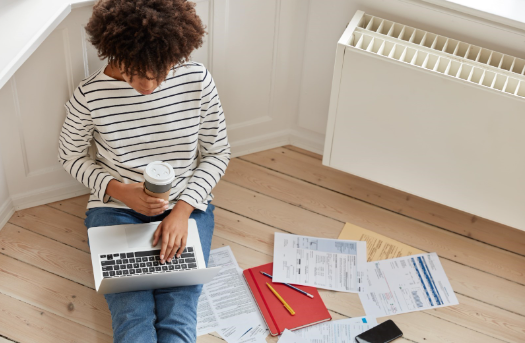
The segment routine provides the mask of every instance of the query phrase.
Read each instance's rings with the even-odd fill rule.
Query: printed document
[[[318,343],[322,342],[327,343],[355,343],[355,337],[360,334],[374,327],[378,324],[375,317],[365,316],[367,317],[358,317],[326,322],[321,324],[311,326],[294,331],[295,335],[302,337],[306,343]]]
[[[253,323],[257,320],[252,316],[248,316],[235,326],[231,326],[223,329],[219,332],[221,337],[229,343],[253,343],[266,342],[266,338],[268,335],[268,331],[267,327],[265,323],[260,323],[254,326],[253,327]]]
[[[381,317],[410,312],[431,309],[458,304],[457,298],[444,271],[436,253],[426,253],[392,259],[371,262],[367,264],[368,271],[367,276],[366,292],[358,294],[368,316]]]
[[[273,281],[278,282],[295,284],[346,292],[363,292],[365,283],[364,276],[366,272],[366,241],[353,241],[321,238],[279,233],[275,233],[274,252]]]
[[[257,342],[257,340],[247,340],[268,336],[268,330],[242,274],[242,269],[240,269],[229,246],[211,250],[207,267],[222,266],[221,270],[212,281],[204,285],[198,304],[197,313],[197,336],[216,331],[228,342]]]
[[[388,259],[424,253],[423,251],[385,236],[349,223],[346,223],[338,238],[344,240],[350,240],[367,241],[367,260],[368,262]]]
[[[308,341],[304,340],[302,337],[297,335],[293,332],[287,329],[285,329],[281,335],[277,343],[308,343]]]

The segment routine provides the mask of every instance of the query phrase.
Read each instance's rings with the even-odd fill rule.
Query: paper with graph
[[[367,316],[380,317],[453,305],[457,305],[458,301],[436,253],[421,254],[371,262],[367,262],[366,292],[359,295]]]
[[[366,241],[352,241],[303,236],[289,234],[275,233],[274,252],[273,281],[295,284],[346,292],[364,292],[364,275],[366,268]]]

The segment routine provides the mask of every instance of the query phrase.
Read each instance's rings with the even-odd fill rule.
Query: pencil
[[[314,298],[314,296],[302,290],[287,283],[282,283],[285,285],[307,296],[311,298]],[[273,276],[264,272],[261,271],[262,274],[273,279]]]
[[[274,294],[281,302],[284,306],[290,313],[291,315],[295,315],[295,313],[294,311],[286,302],[273,288],[269,283],[266,283],[267,285]]]

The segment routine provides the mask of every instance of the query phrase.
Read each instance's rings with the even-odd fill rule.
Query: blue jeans
[[[189,286],[110,294],[104,295],[111,313],[114,342],[196,342],[197,309],[198,299],[201,293],[202,285]],[[158,216],[149,217],[128,209],[106,207],[90,208],[86,214],[85,224],[87,228],[101,226],[144,223],[162,220],[169,214],[170,210]],[[194,210],[190,217],[196,220],[205,261],[208,261],[214,227],[213,205],[209,204],[206,211]]]

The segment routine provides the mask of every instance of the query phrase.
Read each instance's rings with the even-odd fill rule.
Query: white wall
[[[11,200],[10,194],[8,189],[6,176],[3,165],[2,157],[0,152],[0,229],[3,227],[12,214],[14,209],[12,205]],[[5,93],[0,90],[0,107],[2,103],[2,96]]]
[[[305,45],[303,54],[299,104],[293,126],[296,136],[305,139],[309,138],[311,145],[302,147],[321,153],[324,141],[335,53],[336,43],[348,23],[357,10],[362,10],[367,13],[470,43],[519,57],[525,54],[525,32],[520,30],[490,22],[486,20],[446,9],[420,1],[412,0],[311,0],[305,3],[308,8],[308,19],[305,31]]]
[[[14,210],[12,206],[9,191],[7,185],[6,176],[4,171],[3,164],[2,160],[0,155],[0,230],[4,226],[7,221],[12,214]]]

